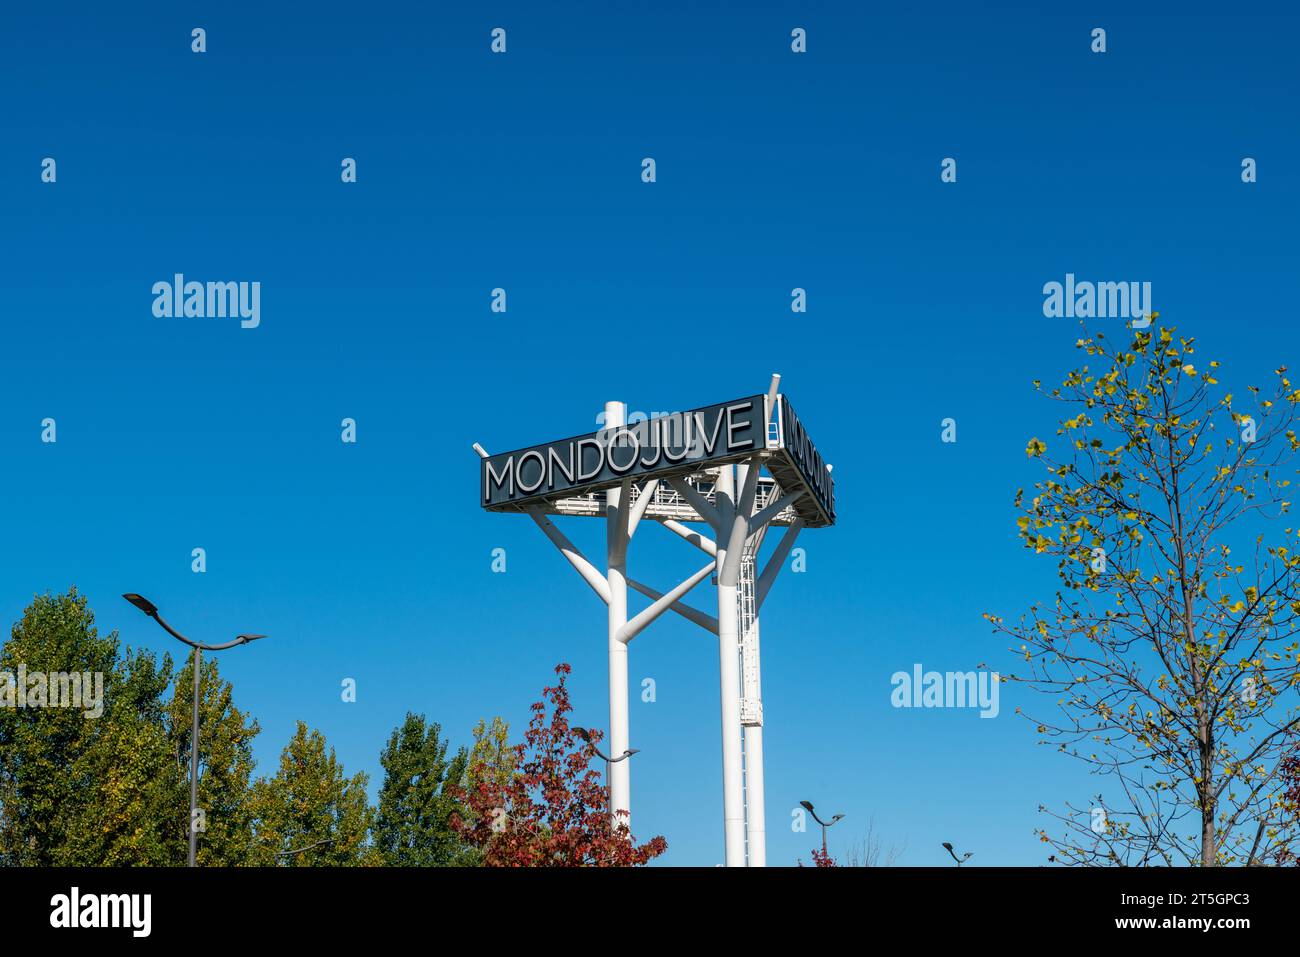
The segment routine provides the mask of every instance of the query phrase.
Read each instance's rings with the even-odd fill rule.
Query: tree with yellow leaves
[[[1049,696],[1044,715],[1030,716],[1045,743],[1084,762],[1105,781],[1107,793],[1060,810],[1041,809],[1056,822],[1037,832],[1059,862],[1078,865],[1266,864],[1300,842],[1293,815],[1286,813],[1282,772],[1300,745],[1300,639],[1300,556],[1290,551],[1297,529],[1285,527],[1290,482],[1283,469],[1299,445],[1293,426],[1300,395],[1280,368],[1270,394],[1251,386],[1243,403],[1218,383],[1219,362],[1195,363],[1193,341],[1159,327],[1133,333],[1127,347],[1088,333],[1075,345],[1089,357],[1049,394],[1065,411],[1055,440],[1030,439],[1025,453],[1048,467],[1029,500],[1017,492],[1018,532],[1027,549],[1056,559],[1060,585],[1052,602],[1035,604],[1015,622],[987,614],[997,633],[1013,638],[1024,671],[1009,677]]]

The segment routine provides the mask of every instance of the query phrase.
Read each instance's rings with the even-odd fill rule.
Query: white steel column
[[[623,755],[629,748],[628,691],[628,645],[619,637],[627,623],[627,584],[626,563],[629,529],[630,484],[606,491],[607,541],[608,633],[609,719],[608,753],[613,759]],[[630,760],[607,763],[613,824],[625,823],[630,829]],[[606,402],[604,426],[607,430],[625,425],[626,409],[623,402]],[[620,810],[628,813],[619,815]]]
[[[757,563],[767,529],[765,524],[752,530],[753,538],[752,552],[755,576],[754,587],[754,620],[752,626],[751,661],[747,664],[753,671],[752,677],[747,675],[745,693],[757,696],[758,714],[754,720],[746,723],[743,729],[743,751],[746,812],[747,866],[766,867],[765,839],[765,800],[760,655],[760,609],[762,598],[757,577]],[[769,446],[780,380],[780,374],[773,374],[766,398],[765,414],[765,444]],[[755,460],[751,467],[757,471],[759,463]]]
[[[761,724],[747,724],[743,729],[744,775],[746,809],[747,867],[765,867],[765,806],[763,752],[763,728]],[[754,624],[755,638],[757,642],[759,624],[757,619]]]
[[[721,518],[717,544],[719,649],[725,854],[725,862],[727,867],[744,867],[745,834],[740,712],[740,671],[738,649],[738,615],[736,575],[728,575],[728,569],[733,563],[732,548],[743,548],[744,537],[736,544],[732,533],[737,518],[735,468],[728,464],[721,467],[717,477],[715,501]]]

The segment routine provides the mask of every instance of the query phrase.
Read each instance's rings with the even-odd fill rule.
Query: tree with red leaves
[[[837,867],[838,865],[834,859],[825,851],[819,848],[815,848],[811,851],[813,862],[813,866],[820,868],[825,867]],[[799,866],[805,867],[800,859]]]
[[[1300,840],[1300,810],[1300,757],[1293,755],[1284,758],[1280,765],[1279,774],[1282,784],[1280,805],[1289,821],[1284,827],[1277,841],[1277,849],[1274,854],[1274,862],[1279,866],[1300,866],[1300,855],[1296,852]]]
[[[483,866],[639,866],[662,854],[668,845],[661,835],[637,846],[626,823],[610,826],[604,789],[590,764],[600,733],[592,733],[592,744],[583,743],[570,727],[566,716],[572,711],[565,682],[571,666],[562,662],[555,669],[559,683],[543,689],[543,700],[531,705],[532,716],[524,743],[515,746],[515,773],[503,782],[500,775],[469,775],[476,783],[463,797],[464,811],[452,821],[467,843],[479,849]]]

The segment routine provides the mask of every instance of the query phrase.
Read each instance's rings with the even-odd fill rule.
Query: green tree
[[[251,852],[252,831],[250,778],[254,767],[252,743],[260,730],[258,723],[234,705],[232,684],[222,679],[214,655],[204,659],[201,685],[198,807],[202,814],[196,857],[198,866],[233,866],[247,863]],[[165,714],[169,746],[184,782],[184,801],[177,807],[177,832],[180,836],[180,857],[187,857],[189,805],[188,787],[193,719],[193,658],[192,654],[173,684],[174,692]]]
[[[467,788],[473,790],[485,781],[497,788],[506,788],[516,772],[517,759],[515,749],[509,742],[509,725],[499,716],[494,716],[490,723],[481,719],[473,729],[473,741],[470,751],[467,772]]]
[[[495,716],[489,721],[481,718],[472,730],[473,738],[465,775],[464,794],[475,794],[485,790],[495,793],[504,793],[518,773],[516,748],[509,742],[509,724],[499,716]],[[477,813],[471,803],[462,800],[459,815],[463,822],[473,822]],[[478,862],[482,860],[482,849],[470,844],[469,852]]]
[[[1035,604],[1015,623],[988,615],[998,632],[1012,637],[1024,668],[1014,679],[1049,696],[1034,724],[1045,742],[1080,760],[1111,786],[1111,793],[1049,813],[1058,823],[1038,836],[1055,849],[1053,859],[1072,864],[1255,864],[1284,855],[1297,838],[1294,821],[1285,814],[1283,775],[1300,720],[1294,697],[1300,676],[1300,559],[1293,551],[1296,532],[1277,520],[1289,510],[1290,483],[1281,468],[1300,444],[1292,427],[1299,395],[1281,367],[1268,394],[1253,385],[1242,402],[1218,385],[1218,362],[1194,362],[1194,343],[1169,327],[1136,332],[1126,347],[1100,334],[1077,341],[1088,359],[1049,394],[1064,410],[1054,442],[1030,439],[1025,453],[1048,466],[1029,503],[1017,494],[1019,532],[1027,550],[1053,558],[1060,582],[1054,601]]]
[[[278,772],[271,778],[260,778],[254,783],[251,804],[253,824],[253,844],[250,860],[259,865],[318,866],[352,866],[375,863],[368,840],[373,815],[366,796],[367,777],[363,772],[349,778],[322,734],[299,720],[295,734],[282,753]]]
[[[474,857],[449,821],[459,806],[451,791],[464,785],[469,757],[464,748],[447,760],[448,743],[442,739],[440,725],[426,723],[424,716],[408,713],[403,724],[394,730],[380,758],[386,775],[379,797],[374,830],[375,844],[385,863],[392,866],[445,866],[474,863]]]
[[[58,856],[79,866],[174,866],[184,864],[184,845],[178,841],[179,810],[186,798],[184,783],[170,750],[162,720],[163,697],[171,674],[172,661],[165,655],[162,667],[156,666],[152,653],[128,650],[114,675],[113,690],[95,744],[77,765],[76,780],[84,781],[88,799],[65,835],[66,843]]]
[[[9,864],[42,866],[175,865],[175,808],[183,790],[161,723],[161,698],[170,681],[171,661],[166,655],[159,664],[150,653],[129,651],[120,658],[117,632],[101,637],[85,598],[73,588],[67,594],[36,596],[0,651],[0,678],[12,695],[21,676],[81,673],[92,686],[102,681],[101,708],[37,707],[0,707],[0,859]]]

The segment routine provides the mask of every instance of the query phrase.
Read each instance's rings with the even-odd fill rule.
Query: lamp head
[[[149,616],[156,616],[158,611],[157,607],[147,599],[140,595],[135,593],[126,593],[122,597],[130,603]]]
[[[241,634],[236,637],[243,643],[247,643],[267,637],[265,634]]]
[[[799,802],[801,806],[811,813],[814,813],[814,807],[812,803],[808,801],[804,800]]]

